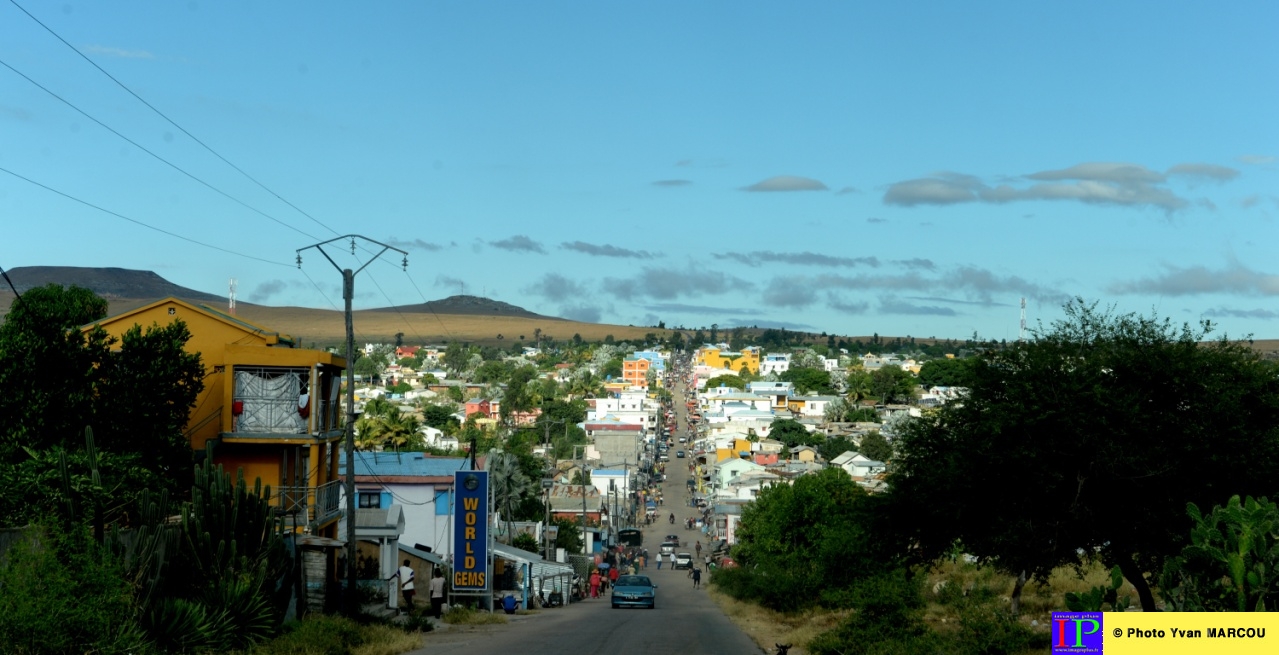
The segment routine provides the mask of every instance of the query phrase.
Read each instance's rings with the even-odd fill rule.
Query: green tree
[[[862,437],[861,441],[857,450],[862,454],[870,459],[882,462],[889,462],[893,457],[894,453],[892,445],[878,430],[872,430]]]
[[[885,404],[900,402],[909,402],[917,385],[915,378],[909,373],[896,366],[882,366],[870,374],[871,395],[878,397]]]
[[[1191,527],[1181,508],[1187,503],[1208,506],[1218,499],[1236,494],[1260,496],[1271,489],[1279,467],[1279,378],[1274,367],[1245,344],[1225,340],[1203,343],[1211,325],[1177,327],[1166,319],[1114,313],[1077,300],[1065,306],[1066,317],[1029,341],[986,352],[975,360],[969,397],[908,423],[894,436],[897,455],[887,481],[895,515],[916,517],[906,527],[916,553],[926,558],[946,552],[958,540],[966,551],[1011,571],[1043,576],[1060,565],[1080,563],[1095,553],[1108,567],[1117,565],[1135,588],[1145,611],[1156,608],[1147,576],[1158,573],[1167,558],[1180,553]]]
[[[951,386],[968,387],[971,381],[972,358],[953,359],[947,358],[929,360],[923,364],[918,375],[919,384],[926,387],[943,386]]]
[[[523,498],[533,490],[532,482],[521,468],[519,458],[514,454],[497,450],[490,450],[485,462],[485,469],[489,471],[491,491],[495,505],[506,523],[506,533],[508,537],[513,533],[512,526],[516,510]]]
[[[824,370],[804,367],[791,368],[780,374],[779,380],[793,382],[797,392],[803,395],[813,394],[826,395],[834,394],[835,390],[832,385],[830,373]]]
[[[709,379],[706,384],[706,389],[710,389],[717,388],[721,386],[730,387],[741,390],[745,390],[747,382],[737,375],[729,375],[725,374]]]
[[[355,374],[366,379],[371,379],[381,375],[382,369],[372,357],[362,356],[356,360],[354,370]]]
[[[892,553],[882,547],[887,544],[875,536],[875,509],[879,502],[868,495],[840,469],[826,469],[816,474],[798,477],[792,485],[775,485],[762,490],[756,500],[743,508],[741,522],[737,532],[738,542],[732,553],[742,566],[731,575],[725,590],[736,596],[755,600],[775,610],[791,611],[815,604],[838,607],[847,605],[842,591],[861,578],[893,561]],[[718,579],[725,571],[715,573]]]
[[[443,356],[441,358],[441,363],[452,376],[457,377],[467,370],[470,356],[470,350],[457,341],[452,341],[448,345]]]
[[[455,410],[452,408],[434,404],[423,406],[422,411],[424,424],[430,427],[442,430],[447,434],[454,434],[460,426],[460,421],[454,416]]]
[[[818,443],[822,437],[810,431],[802,424],[792,419],[775,419],[771,425],[769,438],[782,442],[787,448],[791,448],[802,445],[812,445]]]

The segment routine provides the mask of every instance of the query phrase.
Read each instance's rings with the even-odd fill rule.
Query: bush
[[[854,606],[855,612],[837,628],[814,639],[808,646],[810,652],[819,655],[909,655],[945,652],[939,636],[929,631],[921,618],[924,604],[920,579],[912,577],[905,569],[897,569],[864,580],[846,590],[846,600]]]
[[[130,589],[121,574],[118,564],[105,549],[98,546],[81,527],[68,534],[59,534],[56,530],[35,528],[12,546],[0,568],[0,643],[7,654],[28,655],[92,652],[105,654],[150,652],[136,620]]]
[[[363,643],[360,626],[350,619],[334,616],[320,615],[290,625],[280,637],[260,645],[252,651],[254,655],[348,655],[353,648]]]
[[[449,611],[443,617],[443,622],[453,625],[470,625],[503,624],[507,622],[505,615],[484,611],[480,611],[464,606],[452,606]]]

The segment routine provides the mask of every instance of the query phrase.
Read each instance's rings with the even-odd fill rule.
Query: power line
[[[309,238],[315,237],[264,212],[244,202],[198,177],[126,136],[41,84],[0,58],[0,64],[7,68],[30,83],[66,105],[88,119],[125,141],[194,181],[232,201],[280,225]]]
[[[227,159],[140,96],[67,41],[51,28],[33,15],[15,0],[10,0],[11,3],[62,43],[120,87],[175,128],[191,139],[217,158],[235,170],[271,195],[320,226],[335,234],[338,232],[282,197],[242,169]]]
[[[154,231],[200,246],[228,254],[278,266],[291,267],[288,263],[274,261],[238,252],[206,243],[160,228],[99,206],[21,175],[4,167],[0,167],[0,171],[78,203]]]

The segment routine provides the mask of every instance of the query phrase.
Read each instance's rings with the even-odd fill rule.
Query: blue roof
[[[427,477],[450,476],[456,471],[468,466],[468,459],[459,457],[431,457],[419,452],[369,452],[355,451],[355,475],[360,476],[376,475],[381,476],[420,476]],[[340,458],[341,471],[345,471],[346,455],[343,451]]]

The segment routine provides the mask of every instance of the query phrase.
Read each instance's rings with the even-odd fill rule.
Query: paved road
[[[671,571],[665,564],[660,572],[652,565],[646,572],[658,586],[657,609],[612,609],[606,598],[575,603],[567,607],[543,610],[528,616],[516,616],[506,625],[444,630],[425,635],[424,648],[415,653],[421,655],[437,653],[546,655],[663,655],[674,654],[737,655],[762,653],[761,649],[733,624],[707,596],[705,590],[694,590],[686,571]],[[645,544],[653,554],[665,534],[674,533],[689,539],[689,553],[697,532],[683,529],[682,519],[694,513],[687,505],[687,460],[672,458],[663,492],[666,504],[659,508],[659,515],[664,517],[674,511],[679,525],[672,526],[664,519],[645,529]],[[680,411],[679,429],[687,429],[681,393],[675,397]]]

